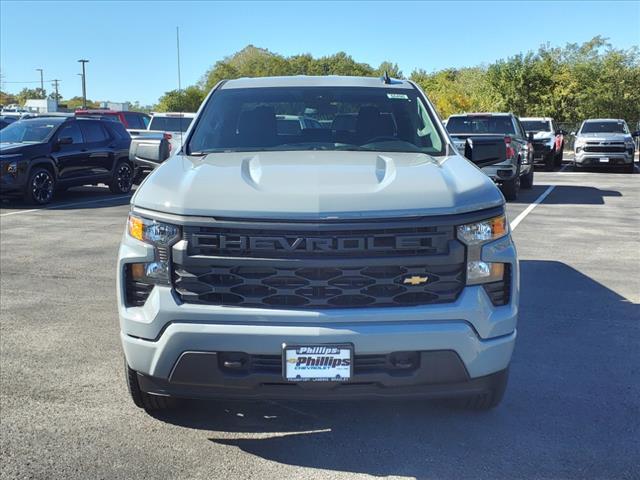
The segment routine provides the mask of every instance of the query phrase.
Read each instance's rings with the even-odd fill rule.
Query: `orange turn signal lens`
[[[493,238],[498,238],[505,235],[507,231],[506,216],[502,215],[501,216],[495,217],[491,219],[491,226],[492,234]]]
[[[142,219],[132,215],[129,215],[128,220],[128,232],[130,236],[143,242],[144,236],[144,223]]]
[[[131,276],[134,281],[139,281],[145,277],[145,264],[141,263],[134,263],[130,265],[131,271]]]

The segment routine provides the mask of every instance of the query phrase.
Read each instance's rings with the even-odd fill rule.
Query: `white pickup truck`
[[[158,152],[160,156],[154,155],[154,157],[159,158],[163,161],[173,153],[181,149],[184,136],[196,115],[195,113],[161,112],[163,113],[153,113],[147,129],[143,130],[129,130],[132,140],[130,148],[130,159],[134,164],[136,172],[136,178],[140,178],[143,173],[153,170],[159,163],[150,159],[149,152]]]

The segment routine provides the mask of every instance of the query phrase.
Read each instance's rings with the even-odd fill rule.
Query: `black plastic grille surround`
[[[174,247],[172,258],[172,283],[177,296],[183,303],[260,308],[296,309],[303,308],[321,309],[413,306],[455,302],[466,283],[466,248],[455,236],[456,225],[489,218],[504,212],[501,207],[480,212],[438,217],[421,217],[369,220],[313,222],[295,222],[236,220],[219,220],[209,224],[183,226],[184,241]]]
[[[125,303],[127,307],[136,307],[143,306],[150,294],[153,288],[153,285],[137,281],[134,280],[132,275],[131,264],[125,264]]]
[[[505,264],[504,276],[502,281],[489,283],[482,285],[492,302],[493,306],[501,306],[506,305],[510,302],[511,288],[511,271],[510,264]]]

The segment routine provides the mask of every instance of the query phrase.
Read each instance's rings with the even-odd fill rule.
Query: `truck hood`
[[[133,206],[168,213],[209,217],[331,219],[339,218],[432,215],[460,213],[499,206],[505,203],[502,195],[490,179],[466,159],[458,155],[434,158],[424,154],[329,151],[282,151],[251,153],[217,153],[199,157],[175,155],[148,176],[132,199]]]
[[[584,133],[586,134],[581,134],[576,138],[582,138],[589,141],[612,141],[623,142],[626,140],[632,139],[632,136],[630,134],[618,133]]]
[[[540,131],[536,132],[531,132],[534,133],[534,139],[546,139],[555,138],[555,134],[553,132],[543,131]]]

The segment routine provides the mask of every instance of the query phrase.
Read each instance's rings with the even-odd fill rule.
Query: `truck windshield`
[[[515,134],[513,123],[510,116],[480,116],[474,115],[472,116],[464,116],[450,117],[447,122],[447,130],[453,134]]]
[[[186,132],[193,119],[191,118],[179,117],[153,116],[150,122],[149,130],[154,130],[170,132]]]
[[[66,119],[62,118],[55,119],[51,118],[39,119],[18,121],[11,124],[0,130],[0,143],[41,143],[47,141],[53,134],[57,128]]]
[[[585,122],[582,127],[581,133],[629,133],[627,128],[625,122],[619,121],[597,121],[592,122]]]
[[[550,122],[546,121],[521,120],[521,124],[527,133],[532,132],[551,132],[551,127]]]
[[[417,91],[413,89],[362,87],[277,87],[267,88],[220,89],[212,95],[198,121],[188,147],[189,153],[278,150],[353,150],[426,153],[432,155],[444,155],[444,142],[436,127],[436,122]]]

